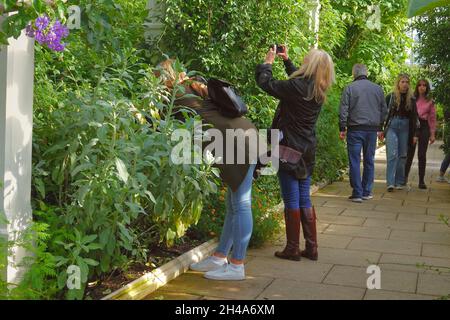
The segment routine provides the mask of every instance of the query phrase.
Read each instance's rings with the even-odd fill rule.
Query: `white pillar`
[[[8,46],[0,46],[0,186],[0,214],[8,220],[9,224],[0,224],[0,235],[10,240],[14,240],[21,231],[28,227],[32,219],[32,213],[30,201],[31,193],[32,158],[32,139],[34,64],[34,39],[27,37],[23,31],[21,36],[17,39],[10,38]],[[0,276],[4,277],[9,283],[17,283],[20,279],[22,272],[16,265],[26,253],[23,248],[16,247],[12,249],[12,254],[8,256],[8,267],[4,270],[0,270]]]

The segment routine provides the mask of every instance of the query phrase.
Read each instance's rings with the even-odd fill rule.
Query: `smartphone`
[[[276,46],[276,53],[283,53],[284,51],[284,47],[281,45],[276,44],[278,45],[273,44],[275,45],[271,45],[270,48],[274,48],[272,47]]]

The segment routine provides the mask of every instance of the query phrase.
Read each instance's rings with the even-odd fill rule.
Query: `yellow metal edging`
[[[190,264],[197,262],[210,255],[216,247],[217,239],[213,239],[189,251],[160,267],[148,273],[101,299],[102,300],[138,300],[142,299],[170,281],[174,279],[188,270]]]

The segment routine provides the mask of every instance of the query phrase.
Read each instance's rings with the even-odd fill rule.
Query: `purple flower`
[[[41,43],[41,45],[46,43],[46,37],[41,31],[37,30],[35,33],[35,38],[38,42],[40,45]]]
[[[26,35],[30,37],[35,37],[35,31],[32,25],[33,24],[28,24],[26,28]]]
[[[41,31],[45,29],[46,29],[49,24],[50,20],[49,17],[44,15],[45,16],[38,17],[35,21],[35,25],[38,30]]]
[[[46,34],[46,36],[45,38],[47,43],[58,42],[59,42],[60,38],[56,33],[51,30]]]
[[[68,36],[69,32],[67,27],[62,24],[61,23],[60,21],[56,20],[54,24],[51,28],[51,29],[59,38],[63,38]]]
[[[51,25],[50,20],[47,16],[42,16],[35,19],[34,28],[32,24],[27,26],[26,30],[26,34],[31,37],[34,37],[39,44],[43,45],[45,44],[50,49],[59,52],[64,50],[67,44],[65,43],[61,43],[61,39],[67,37],[69,33],[68,28],[62,24],[58,19]]]
[[[48,47],[53,50],[59,52],[63,51],[65,49],[66,45],[66,43],[61,43],[57,42],[59,43],[54,42],[54,43],[49,44]]]

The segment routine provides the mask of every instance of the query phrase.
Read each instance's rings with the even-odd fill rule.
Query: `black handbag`
[[[248,109],[246,105],[233,86],[229,83],[225,81],[214,78],[210,78],[207,83],[209,97],[213,103],[217,106],[220,113],[225,116],[232,118],[239,117],[247,113]]]
[[[282,171],[287,171],[296,178],[300,180],[306,179],[308,176],[308,172],[306,164],[303,158],[303,153],[292,148],[280,144],[279,149],[279,166]]]
[[[388,136],[387,135],[387,131],[389,130],[390,123],[391,125],[393,110],[392,106],[393,96],[393,92],[390,97],[390,99],[388,107],[389,109],[388,114],[384,128],[383,133],[384,137]]]

